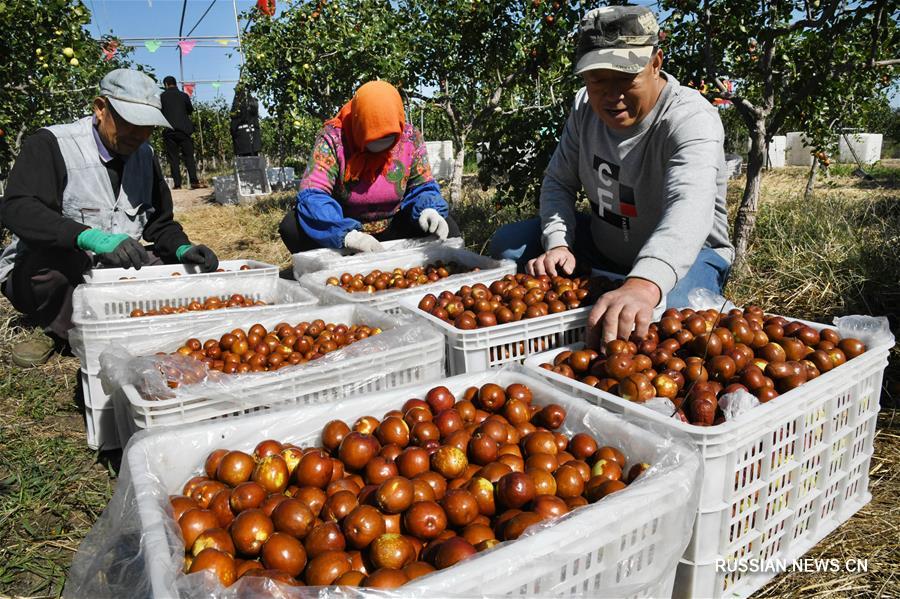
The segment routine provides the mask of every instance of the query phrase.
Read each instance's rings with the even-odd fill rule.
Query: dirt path
[[[214,191],[212,187],[197,189],[175,189],[171,190],[175,213],[180,212],[208,204],[213,201],[214,195]]]

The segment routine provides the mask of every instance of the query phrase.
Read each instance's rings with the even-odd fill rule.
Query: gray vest
[[[93,118],[89,116],[69,124],[46,127],[56,137],[66,167],[67,181],[62,200],[62,216],[109,233],[123,233],[139,241],[149,217],[154,209],[152,205],[153,180],[153,149],[146,143],[127,159],[123,172],[118,196],[113,196],[113,191],[106,168],[100,158],[93,132]],[[24,242],[14,235],[11,242],[0,256],[0,281],[4,281],[13,269],[17,254],[29,251]]]

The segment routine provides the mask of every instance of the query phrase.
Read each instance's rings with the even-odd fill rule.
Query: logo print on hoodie
[[[597,217],[622,230],[624,240],[628,241],[630,228],[630,217],[637,217],[633,188],[619,183],[619,166],[594,155],[593,166],[597,174],[597,184],[596,191],[598,203],[590,202],[592,209]]]

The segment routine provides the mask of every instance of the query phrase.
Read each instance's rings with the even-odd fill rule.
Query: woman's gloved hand
[[[357,252],[376,252],[383,251],[383,247],[380,242],[371,235],[356,230],[352,230],[345,235],[344,242],[344,247]]]
[[[431,208],[423,210],[418,220],[419,225],[424,232],[434,234],[440,239],[443,240],[447,238],[449,231],[449,226],[446,220],[435,210]]]

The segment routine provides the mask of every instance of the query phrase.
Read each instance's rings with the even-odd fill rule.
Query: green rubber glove
[[[176,250],[176,258],[179,262],[183,262],[182,258],[185,253],[193,247],[192,244],[185,244],[180,246]]]
[[[95,229],[87,229],[77,236],[77,245],[80,249],[93,252],[97,254],[105,254],[113,251],[125,240],[130,238],[125,234],[114,234]]]
[[[89,229],[82,232],[77,238],[77,244],[80,249],[94,252],[99,260],[105,265],[115,267],[140,269],[143,264],[149,263],[150,259],[146,251],[139,242],[124,234],[113,234],[94,229]]]
[[[176,251],[176,258],[181,262],[185,264],[194,264],[198,266],[202,272],[213,272],[218,268],[219,260],[213,251],[204,245],[195,245],[187,244],[179,247]]]

